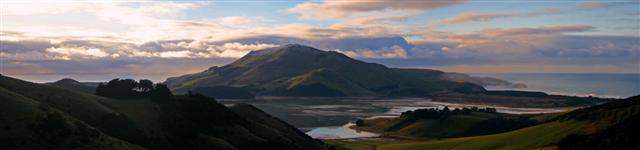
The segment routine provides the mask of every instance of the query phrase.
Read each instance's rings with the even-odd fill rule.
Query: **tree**
[[[137,88],[137,90],[141,96],[145,97],[149,97],[150,95],[150,90],[151,92],[154,88],[154,85],[152,81],[146,79],[142,79],[141,81],[140,79]]]
[[[145,79],[143,79],[139,81],[138,88],[140,92],[147,92],[151,91],[154,87],[153,86],[153,82],[149,80]]]
[[[364,120],[362,119],[357,119],[355,122],[356,126],[363,126],[364,124]]]
[[[154,91],[157,97],[159,94],[165,96],[170,96],[172,95],[170,91],[165,84],[158,84],[154,86],[153,82],[149,80],[145,79],[138,80],[139,82],[132,79],[113,79],[106,83],[107,84],[100,83],[96,89],[96,95],[104,96],[108,97],[117,98],[132,98],[151,97]]]
[[[450,112],[450,108],[449,110],[448,106],[445,106],[443,109],[443,111],[445,114]]]
[[[156,84],[155,88],[150,92],[150,95],[152,100],[163,100],[168,98],[172,96],[172,94],[168,87],[164,84]]]
[[[103,83],[99,83],[99,84],[96,89],[95,94],[101,96],[106,96],[105,93],[105,85],[104,87]]]

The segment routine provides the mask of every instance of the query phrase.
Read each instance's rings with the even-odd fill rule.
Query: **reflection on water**
[[[320,139],[341,139],[358,138],[375,137],[379,136],[378,134],[364,131],[357,131],[353,129],[348,128],[356,124],[350,123],[346,124],[342,126],[330,127],[322,127],[316,128],[306,133],[307,134],[313,138]]]

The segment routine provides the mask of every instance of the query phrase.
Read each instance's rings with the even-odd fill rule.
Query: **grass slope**
[[[475,149],[502,149],[506,150],[511,149],[515,150],[526,149],[533,149],[553,144],[568,135],[579,132],[581,128],[585,123],[584,122],[570,121],[564,122],[553,122],[509,132],[491,135],[448,139],[420,142],[413,142],[393,144],[387,144],[378,146],[378,149],[385,150],[408,150],[431,149],[458,149],[462,150]]]
[[[300,135],[300,131],[283,122],[269,124],[258,119],[266,115],[261,111],[249,111],[243,112],[243,117],[212,99],[199,95],[181,95],[170,97],[164,100],[154,101],[147,99],[113,99],[72,91],[49,85],[32,83],[0,75],[0,98],[2,102],[0,106],[0,149],[149,149],[280,149],[302,149],[317,150],[328,149],[322,143],[305,136],[291,136]]]
[[[0,149],[23,149],[27,150],[34,149],[126,149],[144,149],[144,148],[110,136],[97,129],[94,128],[80,120],[74,118],[61,111],[16,93],[10,91],[0,86],[0,98],[3,102],[0,106],[0,140]]]
[[[457,138],[435,139],[396,139],[393,141],[387,141],[375,139],[373,140],[358,140],[354,141],[334,140],[330,140],[324,141],[329,144],[347,150],[369,150],[374,148],[378,150],[419,150],[430,149],[467,150],[471,149],[475,150],[494,149],[509,150],[534,149],[555,144],[555,143],[568,135],[580,132],[582,127],[587,123],[578,121],[565,121],[563,122],[553,122],[503,133],[489,135],[466,137]]]
[[[445,119],[419,119],[415,121],[406,122],[405,118],[400,117],[396,118],[379,118],[371,120],[365,120],[362,126],[356,127],[359,129],[372,132],[383,133],[387,135],[398,136],[423,137],[439,138],[450,137],[463,136],[467,131],[471,130],[473,126],[485,120],[499,116],[499,114],[494,114],[475,112],[470,115],[454,115],[450,116]]]

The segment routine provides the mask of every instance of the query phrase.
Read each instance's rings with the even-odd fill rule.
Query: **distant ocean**
[[[483,76],[500,78],[515,83],[524,83],[529,87],[525,89],[514,89],[502,87],[488,87],[489,90],[515,90],[538,91],[542,91],[551,94],[579,96],[590,96],[605,97],[624,98],[640,94],[640,74],[562,74],[551,73],[547,74],[470,74],[473,76]]]
[[[502,87],[488,87],[489,90],[516,90],[541,91],[552,94],[579,96],[586,96],[611,97],[622,98],[640,94],[640,74],[470,74],[474,76],[483,76],[500,78],[515,83],[524,83],[529,87],[525,89],[513,89]],[[47,82],[52,82],[64,78],[71,78],[85,82],[90,82],[107,81],[111,79],[118,78],[149,79],[155,82],[163,82],[167,77],[180,76],[174,75],[169,76],[156,74],[152,75],[138,74],[134,75],[128,74],[37,74],[35,75],[9,75],[9,76],[18,78],[29,81],[42,83]]]

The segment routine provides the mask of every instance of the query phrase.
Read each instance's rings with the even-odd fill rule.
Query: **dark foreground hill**
[[[571,135],[561,140],[558,145],[562,149],[573,149],[577,150],[586,149],[640,149],[640,127],[640,95],[621,100],[612,102],[592,107],[581,109],[571,112],[559,117],[559,119],[571,119],[582,120],[591,122],[591,124],[587,127],[585,132]]]
[[[48,83],[47,84],[58,86],[63,88],[78,91],[93,94],[95,93],[95,88],[96,90],[97,83],[83,83],[70,78],[65,78],[54,82]]]
[[[423,96],[438,92],[453,92],[468,93],[485,91],[483,87],[472,83],[447,80],[441,77],[443,72],[432,70],[415,71],[389,68],[383,65],[356,60],[337,52],[320,50],[306,46],[294,44],[254,51],[230,64],[220,67],[213,67],[206,71],[198,73],[169,78],[165,82],[174,92],[183,93],[200,88],[218,86],[243,87],[255,95],[284,96]]]
[[[250,106],[244,105],[239,105],[232,110],[218,103],[214,100],[200,95],[180,95],[154,101],[145,98],[133,99],[112,99],[64,89],[59,87],[43,84],[32,83],[4,76],[0,76],[0,149],[181,149],[306,149],[315,150],[328,149],[323,143],[312,139],[295,128]]]

